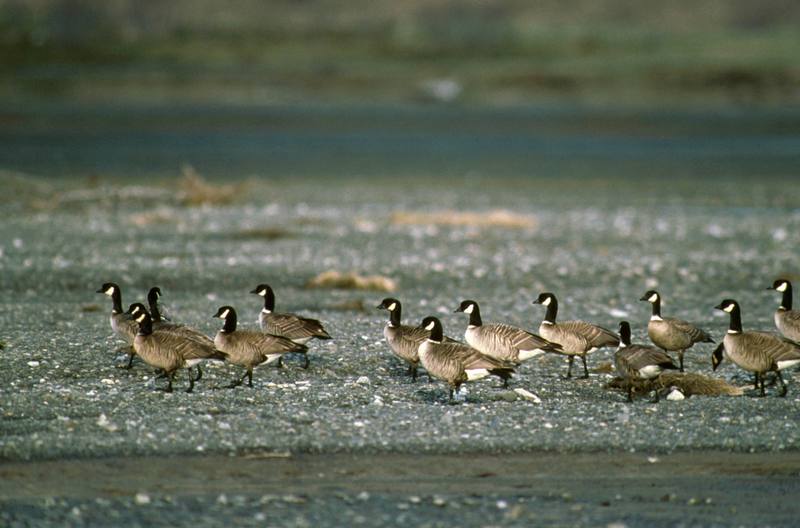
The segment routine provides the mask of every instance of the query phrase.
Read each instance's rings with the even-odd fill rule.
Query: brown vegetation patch
[[[182,175],[178,183],[178,200],[184,205],[190,206],[211,205],[226,205],[232,203],[245,194],[248,186],[246,183],[230,184],[214,184],[207,182],[191,165],[185,164],[181,170]]]
[[[391,223],[395,225],[434,225],[476,227],[496,227],[510,229],[534,229],[537,225],[537,219],[531,215],[519,214],[506,210],[498,209],[484,212],[466,212],[450,210],[446,210],[431,212],[407,211],[398,211],[393,213],[391,217]]]
[[[343,273],[335,270],[329,270],[321,273],[307,282],[306,288],[332,288],[345,289],[368,290],[388,292],[394,292],[397,288],[396,282],[392,279],[384,276],[376,275],[366,276],[358,274],[354,272]]]

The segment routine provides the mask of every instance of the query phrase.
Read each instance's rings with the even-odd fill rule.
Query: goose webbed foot
[[[787,394],[788,390],[787,386],[784,381],[782,375],[780,371],[776,371],[777,378],[780,382],[781,386],[781,391],[779,394],[780,397],[785,397]]]

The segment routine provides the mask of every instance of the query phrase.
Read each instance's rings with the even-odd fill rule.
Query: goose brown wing
[[[516,350],[534,350],[539,349],[547,351],[557,351],[561,349],[560,345],[551,342],[537,335],[522,329],[503,323],[494,323],[483,327],[492,329],[488,334],[509,347]]]
[[[293,314],[271,313],[265,319],[264,331],[270,334],[277,335],[286,337],[290,339],[300,339],[316,337],[323,339],[330,339],[330,335],[324,330],[321,323],[317,320],[301,317]]]
[[[482,369],[486,369],[490,371],[499,370],[508,370],[513,371],[515,367],[514,363],[488,356],[469,346],[460,344],[452,344],[452,349],[463,365],[465,370]]]
[[[671,357],[659,349],[653,347],[642,345],[632,345],[626,348],[630,351],[627,360],[633,369],[638,370],[651,365],[657,365],[663,368],[670,369],[676,368]]]
[[[188,339],[194,340],[209,346],[214,346],[213,341],[211,338],[199,331],[190,327],[182,325],[172,325],[172,323],[167,323],[173,326],[159,328],[184,337]]]
[[[204,342],[191,338],[176,334],[165,333],[161,335],[169,335],[172,343],[173,350],[181,357],[185,360],[202,359],[224,359],[224,355],[216,349],[212,342]]]
[[[590,347],[619,346],[619,337],[612,331],[602,327],[583,321],[566,321],[557,323],[563,328],[570,330],[585,337]]]
[[[267,355],[280,354],[295,352],[303,352],[307,350],[307,346],[296,343],[285,337],[246,330],[238,330],[229,334],[228,338],[231,344],[231,348],[236,350],[238,354],[248,357],[262,356],[262,361]]]
[[[692,342],[692,343],[703,342],[714,342],[708,333],[700,329],[691,323],[683,320],[672,318],[663,318],[677,330],[689,336]]]
[[[800,359],[800,346],[792,341],[766,332],[747,332],[739,336],[747,350],[758,350],[766,355],[774,362]]]

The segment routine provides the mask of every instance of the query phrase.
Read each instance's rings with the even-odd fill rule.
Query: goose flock
[[[709,334],[691,322],[661,315],[661,295],[651,289],[640,298],[653,306],[647,329],[653,345],[632,344],[630,322],[620,321],[617,333],[587,321],[558,321],[558,298],[551,292],[541,293],[533,303],[545,306],[546,312],[537,333],[503,323],[483,323],[477,301],[464,299],[454,311],[469,315],[463,342],[445,336],[441,319],[428,315],[417,326],[401,324],[402,306],[400,300],[387,296],[376,308],[390,312],[383,333],[392,353],[408,364],[408,374],[416,381],[420,364],[430,378],[447,382],[451,402],[464,383],[492,376],[500,377],[505,387],[522,362],[544,354],[566,355],[568,363],[566,378],[571,378],[575,357],[581,358],[584,378],[589,378],[587,355],[602,348],[615,346],[614,365],[627,390],[627,401],[632,401],[634,387],[656,378],[666,370],[684,371],[684,353],[698,343],[715,343]],[[168,379],[164,391],[171,392],[177,370],[187,369],[190,393],[202,376],[201,363],[205,361],[224,361],[244,368],[244,373],[228,386],[235,387],[245,383],[251,388],[254,367],[273,364],[280,367],[285,354],[303,354],[305,368],[309,367],[308,344],[312,339],[327,340],[332,338],[319,320],[275,311],[275,293],[269,285],[262,283],[249,293],[263,297],[264,303],[259,316],[260,331],[237,328],[237,313],[233,306],[221,306],[214,315],[224,323],[213,339],[193,328],[166,320],[159,309],[160,287],[151,287],[147,297],[148,306],[136,302],[123,311],[121,288],[115,283],[107,282],[97,291],[110,297],[112,301],[110,324],[114,333],[129,345],[126,368],[131,368],[135,355],[158,370],[159,376]],[[782,293],[781,302],[773,317],[780,335],[766,332],[743,330],[740,305],[736,300],[726,299],[714,307],[730,315],[729,329],[711,356],[714,371],[725,358],[754,375],[754,388],[761,396],[765,395],[765,376],[772,371],[780,385],[780,396],[786,396],[787,388],[781,371],[800,363],[800,311],[792,310],[792,286],[790,281],[778,278],[769,289]],[[677,352],[678,364],[670,357],[669,352]]]

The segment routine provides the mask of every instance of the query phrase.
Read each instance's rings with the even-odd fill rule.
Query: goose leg
[[[166,388],[162,390],[168,393],[172,393],[173,391],[172,385],[173,379],[175,375],[175,371],[174,371],[167,374],[168,383]]]
[[[572,375],[571,376],[571,371],[573,364],[574,360],[574,356],[569,354],[568,359],[568,371],[566,377],[566,379],[570,379]]]
[[[307,354],[305,352],[303,355],[305,361],[303,367],[301,368],[306,369],[309,367],[310,363],[310,361]]]
[[[280,357],[279,358],[276,367],[277,368],[284,368],[283,360],[283,356],[282,356]]]
[[[194,386],[195,382],[195,378],[192,373],[190,369],[187,369],[187,375],[189,382],[189,386],[186,390],[185,392],[188,393],[192,393]],[[198,369],[199,371],[199,366]]]
[[[627,388],[627,401],[630,403],[634,402],[633,401],[632,395],[633,389],[633,385],[629,381]]]
[[[684,356],[685,350],[681,350],[678,352],[679,360],[679,370],[681,373],[684,372]]]
[[[781,372],[778,370],[777,372],[776,370],[777,377],[781,385],[781,391],[779,395],[780,397],[784,397],[787,395],[788,389],[783,379]]]
[[[583,378],[585,379],[589,378],[589,375],[587,365],[586,355],[584,354],[585,355],[581,355],[582,362],[583,364],[584,374]]]
[[[202,378],[203,374],[199,364],[197,365],[196,366],[197,372],[197,376],[192,380],[195,382],[200,381]],[[191,375],[191,370],[190,373]]]
[[[122,368],[127,369],[131,369],[135,354],[131,353],[129,353],[129,358],[127,364],[122,367]]]
[[[760,395],[761,397],[765,396],[765,386],[764,375],[760,376]]]
[[[252,380],[252,375],[253,371],[252,367],[248,367],[247,373],[246,374],[248,378],[248,387],[252,388],[253,387]]]
[[[234,380],[225,388],[234,388],[240,386],[243,382],[245,378],[246,376],[247,378],[247,372],[244,373],[242,377]]]
[[[759,388],[759,374],[760,373],[756,372],[754,374],[754,390],[758,390]]]
[[[410,373],[412,377],[412,381],[415,382],[417,378],[418,373],[417,372],[417,366],[416,364],[412,364],[409,368]]]

